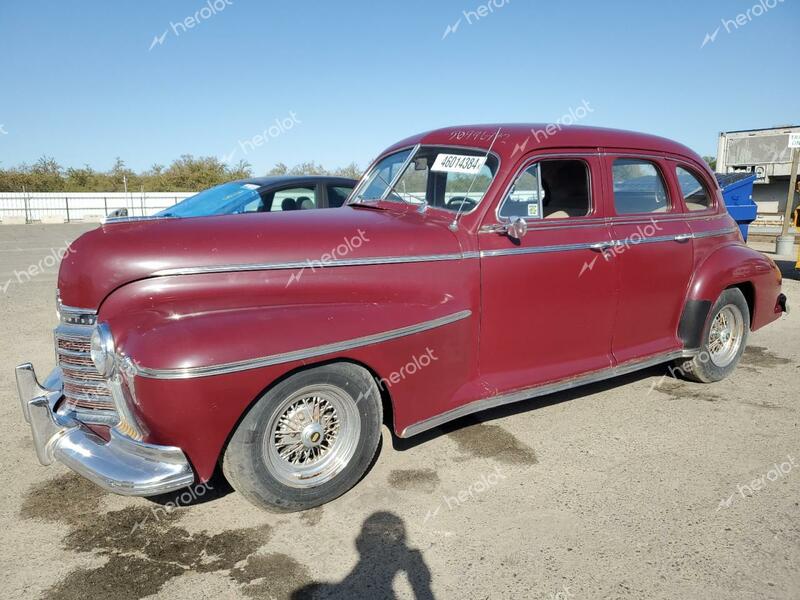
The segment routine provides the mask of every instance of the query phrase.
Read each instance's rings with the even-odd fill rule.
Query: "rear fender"
[[[780,311],[776,312],[775,307],[780,290],[781,280],[780,271],[772,260],[763,254],[740,243],[733,242],[720,247],[711,253],[696,267],[689,289],[679,329],[679,334],[686,347],[695,348],[700,344],[699,334],[713,304],[725,289],[739,285],[752,285],[753,293],[751,312],[751,329],[755,330],[778,318]]]

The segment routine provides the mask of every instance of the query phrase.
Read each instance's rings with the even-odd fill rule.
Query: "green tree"
[[[715,171],[716,169],[716,158],[711,156],[702,156],[703,160],[708,164],[711,169]]]
[[[282,176],[287,174],[288,170],[287,165],[281,162],[279,162],[266,173],[266,175],[271,176]]]
[[[117,157],[109,171],[96,171],[90,166],[63,168],[53,157],[43,156],[32,165],[24,163],[14,167],[0,169],[0,192],[20,192],[24,189],[30,192],[123,192],[126,181],[129,192],[139,192],[140,188],[148,192],[197,191],[228,181],[252,177],[252,166],[244,160],[229,166],[214,157],[196,157],[186,154],[175,160],[168,166],[154,164],[149,169],[138,173],[128,167],[122,158]],[[285,163],[279,162],[269,171],[267,175],[332,175],[360,178],[360,168],[354,163],[331,171],[313,161],[307,161],[289,168]]]
[[[356,179],[360,179],[362,172],[359,166],[354,162],[344,167],[341,167],[335,170],[333,174],[337,176],[346,177]]]

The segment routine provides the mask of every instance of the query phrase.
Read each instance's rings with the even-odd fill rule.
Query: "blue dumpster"
[[[753,185],[757,176],[751,173],[715,173],[717,177],[728,212],[738,224],[743,238],[747,240],[749,224],[755,220],[757,215],[757,206],[752,199]]]

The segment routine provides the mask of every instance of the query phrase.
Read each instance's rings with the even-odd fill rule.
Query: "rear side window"
[[[281,211],[300,210],[314,209],[318,206],[316,188],[315,186],[303,186],[305,187],[288,188],[274,192],[273,200],[271,206],[271,212]]]
[[[554,219],[585,216],[591,211],[590,184],[588,166],[583,160],[569,159],[542,160],[532,165],[520,174],[504,201],[499,213],[501,217],[507,218],[518,217]]]
[[[330,208],[341,207],[349,195],[352,191],[352,187],[340,186],[327,186],[328,201],[328,205]]]
[[[678,166],[676,172],[682,195],[686,205],[690,211],[701,211],[710,208],[710,194],[705,186],[697,176],[685,168]]]
[[[666,212],[669,208],[668,196],[665,183],[657,166],[652,162],[640,159],[625,159],[616,159],[613,164],[613,185],[615,209],[617,214],[633,214]]]

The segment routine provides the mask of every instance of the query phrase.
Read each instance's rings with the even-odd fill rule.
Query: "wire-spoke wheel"
[[[696,353],[692,358],[679,360],[674,372],[682,377],[695,381],[709,383],[721,380],[734,370],[745,348],[750,327],[750,314],[748,305],[741,291],[736,288],[730,288],[723,291],[711,309],[703,331],[701,348],[695,349]]]
[[[360,434],[360,420],[357,407],[353,399],[337,387],[328,385],[317,385],[304,388],[287,398],[275,412],[269,428],[270,434],[263,439],[263,455],[269,469],[280,482],[293,487],[312,487],[327,482],[342,470],[353,456]]]
[[[738,353],[743,337],[743,316],[741,310],[734,304],[730,304],[723,307],[715,316],[710,328],[708,343],[710,358],[718,367],[724,368],[732,362]]]
[[[366,472],[378,448],[382,418],[381,398],[375,381],[364,368],[348,363],[333,363],[299,372],[276,384],[253,405],[235,431],[223,456],[223,472],[233,487],[253,503],[268,510],[284,512],[309,509],[334,499],[354,486]]]

